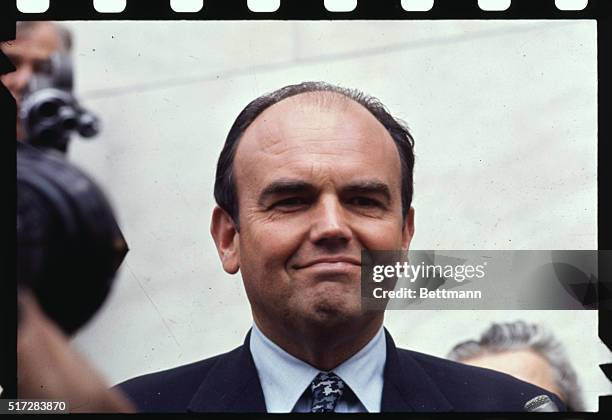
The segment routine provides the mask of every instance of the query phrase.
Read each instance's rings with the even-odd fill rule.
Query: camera
[[[17,147],[17,282],[19,286],[32,290],[43,310],[67,334],[72,334],[89,320],[102,305],[111,289],[115,274],[128,251],[128,247],[106,196],[90,177],[59,155],[18,142]]]
[[[73,85],[73,72],[72,63],[69,54],[58,52],[51,56],[40,71],[33,75],[26,89],[20,108],[18,117],[25,132],[25,141],[35,147],[55,149],[63,153],[67,150],[68,143],[72,134],[77,133],[84,138],[89,138],[97,135],[100,130],[99,118],[90,111],[81,106],[72,93]]]

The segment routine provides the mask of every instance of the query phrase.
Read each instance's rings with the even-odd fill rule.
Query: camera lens
[[[38,143],[42,144],[46,144],[50,143],[55,139],[57,135],[56,131],[52,128],[43,128],[39,133],[38,140],[39,138]]]
[[[76,129],[78,123],[77,116],[73,109],[66,106],[64,106],[59,109],[59,116],[61,120],[61,124],[63,129],[68,131]]]
[[[79,124],[78,131],[81,136],[86,137],[91,137],[97,134],[99,130],[99,124],[97,119],[92,115],[88,113],[83,113],[79,118]]]
[[[58,105],[55,101],[48,101],[41,103],[38,108],[39,109],[39,113],[41,117],[48,118],[53,116],[57,114],[59,106]]]

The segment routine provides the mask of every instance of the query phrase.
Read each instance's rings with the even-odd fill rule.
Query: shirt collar
[[[266,405],[267,412],[291,412],[298,400],[314,378],[320,371],[316,368],[288,353],[268,338],[253,324],[251,336],[249,345],[262,387]],[[386,343],[382,326],[372,339],[358,352],[333,370],[352,390],[368,412],[380,412],[383,383],[383,372],[386,359]]]
[[[340,378],[342,378],[369,412],[380,412],[383,383],[383,373],[386,360],[386,342],[382,325],[379,330],[371,340],[358,352],[333,370]]]

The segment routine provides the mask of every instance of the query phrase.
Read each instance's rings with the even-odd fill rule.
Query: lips
[[[332,256],[328,257],[324,257],[311,260],[305,263],[296,265],[298,269],[316,266],[335,266],[333,265],[341,266],[352,265],[357,266],[361,266],[360,260],[356,258],[348,256]]]

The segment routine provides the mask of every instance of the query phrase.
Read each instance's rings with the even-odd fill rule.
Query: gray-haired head
[[[521,320],[509,323],[494,323],[486,330],[482,334],[479,340],[470,340],[462,342],[454,346],[447,356],[451,360],[460,362],[488,354],[493,354],[519,350],[532,350],[546,360],[552,368],[555,384],[561,393],[560,397],[566,404],[569,411],[585,411],[581,390],[576,373],[568,358],[561,342],[555,338],[551,331],[539,325],[527,323]]]
[[[39,25],[43,24],[46,25],[51,25],[58,35],[60,42],[60,47],[63,52],[70,52],[72,49],[72,35],[69,29],[62,25],[54,22],[46,21],[20,21],[16,23],[16,36],[18,37],[25,36]]]
[[[217,204],[230,215],[237,229],[239,229],[238,216],[238,200],[236,196],[236,188],[233,171],[233,161],[241,137],[254,120],[269,107],[287,98],[301,94],[321,92],[323,94],[333,93],[338,94],[363,106],[384,126],[392,138],[397,148],[400,159],[402,183],[402,214],[404,221],[411,205],[413,194],[414,141],[405,123],[391,115],[386,108],[379,100],[356,89],[350,89],[323,82],[304,82],[299,84],[289,85],[259,97],[250,102],[240,113],[234,122],[227,136],[225,143],[218,160],[214,189],[214,194]],[[320,99],[325,100],[324,95]]]

